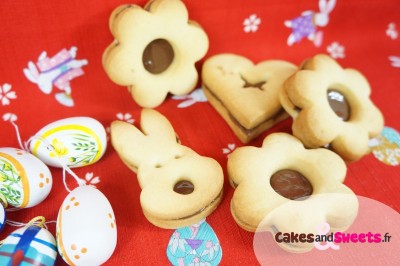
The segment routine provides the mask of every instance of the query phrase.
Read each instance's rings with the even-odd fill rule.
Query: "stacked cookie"
[[[380,133],[383,127],[383,116],[369,98],[371,91],[367,81],[361,73],[353,69],[344,69],[334,60],[328,56],[320,54],[306,60],[297,68],[289,63],[281,61],[267,61],[255,65],[245,58],[229,54],[222,54],[209,58],[204,64],[202,72],[203,89],[211,104],[226,121],[242,142],[247,143],[280,120],[275,118],[289,114],[293,120],[292,128],[293,136],[285,133],[274,133],[266,137],[261,148],[253,147],[242,147],[235,150],[228,159],[228,171],[230,183],[235,189],[231,204],[231,212],[238,225],[249,231],[268,230],[274,233],[282,232],[315,233],[319,225],[328,223],[332,231],[346,230],[353,222],[357,215],[358,209],[358,199],[349,188],[342,184],[346,175],[346,161],[356,161],[369,152],[368,141]],[[277,241],[282,248],[291,252],[304,252],[313,248],[313,244],[307,241],[294,244]],[[262,122],[263,130],[257,131],[258,125],[249,123],[251,119]]]
[[[275,60],[265,61],[256,65],[243,57],[230,54],[222,54],[211,57],[205,61],[202,72],[203,89],[210,103],[226,121],[241,141],[247,143],[258,136],[266,130],[289,115],[293,118],[292,130],[294,135],[302,141],[307,148],[313,148],[326,147],[334,151],[347,161],[357,160],[368,153],[368,143],[369,139],[379,134],[383,127],[383,116],[369,98],[371,91],[367,81],[361,73],[353,69],[344,69],[334,60],[328,56],[321,54],[307,60],[298,68],[287,62]]]
[[[332,58],[321,54],[305,61],[299,67],[282,60],[268,60],[255,64],[243,56],[232,54],[218,54],[205,60],[201,74],[203,90],[209,101],[243,143],[248,143],[277,123],[291,116],[293,120],[292,128],[293,136],[285,133],[275,133],[266,137],[261,148],[253,147],[242,147],[235,150],[228,159],[229,180],[235,191],[231,203],[231,212],[238,225],[248,231],[267,230],[274,232],[314,232],[320,224],[328,222],[332,230],[345,230],[353,223],[358,211],[358,201],[353,192],[343,184],[346,174],[346,161],[358,160],[368,152],[368,140],[379,134],[383,126],[383,116],[369,98],[371,92],[368,82],[361,73],[353,69],[344,69]],[[135,101],[142,107],[151,108],[158,106],[166,99],[168,93],[178,95],[189,93],[196,85],[199,77],[194,64],[206,54],[208,47],[208,36],[197,23],[189,20],[186,6],[180,0],[152,0],[144,8],[134,5],[121,6],[112,13],[110,20],[110,29],[116,40],[104,51],[103,65],[110,78],[118,84],[127,86]],[[111,128],[112,144],[126,165],[136,173],[142,190],[140,199],[144,214],[151,223],[163,228],[174,228],[191,225],[203,219],[216,209],[222,198],[223,174],[221,166],[213,159],[200,156],[191,149],[180,144],[170,122],[156,111],[145,109],[142,113],[141,130],[127,123],[114,122]],[[313,247],[310,243],[295,244],[279,244],[290,252],[304,252]]]

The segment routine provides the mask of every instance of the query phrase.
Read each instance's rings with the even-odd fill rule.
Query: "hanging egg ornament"
[[[20,208],[25,208],[35,206],[44,200],[50,192],[52,187],[52,176],[50,170],[43,162],[33,155],[23,150],[12,148],[0,148],[0,192],[5,198],[9,205]]]
[[[92,164],[98,161],[103,155],[106,149],[107,144],[106,133],[102,124],[93,118],[87,117],[71,117],[53,122],[44,127],[35,134],[29,148],[32,153],[43,161],[46,165],[57,167],[63,167],[60,161],[70,168],[80,167]]]
[[[22,228],[20,228],[12,232],[4,241],[0,248],[0,259],[1,265],[33,265],[54,266],[57,255],[57,251],[56,242],[52,234],[46,229],[36,225],[29,225]]]
[[[58,213],[56,235],[58,249],[61,256],[68,265],[100,265],[106,262],[112,255],[116,246],[117,240],[117,231],[114,213],[110,203],[103,193],[94,187],[84,185],[74,189],[65,199],[60,208]]]
[[[0,232],[2,231],[6,222],[6,213],[5,208],[6,208],[8,204],[6,199],[3,194],[0,193]]]

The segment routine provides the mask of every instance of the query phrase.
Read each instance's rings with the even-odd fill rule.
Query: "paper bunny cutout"
[[[76,60],[77,48],[72,46],[68,52],[65,48],[51,58],[49,58],[46,51],[42,52],[39,57],[36,66],[32,61],[28,62],[28,67],[23,69],[23,71],[28,80],[38,85],[39,89],[46,94],[50,94],[52,91],[53,85],[64,92],[55,95],[57,101],[66,106],[73,106],[74,103],[71,97],[71,93],[70,80],[76,77],[83,75],[82,67],[88,64],[87,59],[80,60]]]
[[[140,200],[144,214],[149,221],[155,225],[164,228],[177,228],[194,224],[209,215],[219,204],[222,198],[223,176],[222,168],[214,159],[201,156],[189,148],[180,144],[172,126],[166,118],[156,111],[151,109],[143,109],[141,116],[141,131],[131,124],[120,121],[114,121],[111,125],[111,140],[113,146],[123,161],[132,171],[136,172],[139,184],[142,189]]]
[[[314,43],[318,48],[322,43],[323,35],[323,31],[318,31],[318,27],[323,27],[327,25],[329,21],[329,14],[334,8],[337,0],[319,0],[319,7],[320,11],[317,13],[313,11],[309,10],[302,13],[301,16],[295,18],[291,20],[287,20],[284,22],[285,26],[292,29],[292,32],[289,36],[286,43],[290,46],[301,41],[305,37]]]

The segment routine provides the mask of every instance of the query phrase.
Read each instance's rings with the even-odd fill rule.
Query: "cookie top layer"
[[[120,85],[128,86],[135,101],[143,107],[156,107],[164,101],[168,93],[177,94],[185,94],[194,88],[198,79],[198,74],[194,64],[206,54],[208,48],[208,37],[202,28],[195,22],[188,19],[188,12],[183,2],[179,0],[155,0],[149,2],[144,9],[136,5],[126,5],[116,8],[110,18],[110,30],[116,40],[107,48],[103,55],[103,66],[111,80]]]
[[[230,113],[241,125],[247,129],[251,129],[274,116],[282,109],[281,105],[279,101],[279,90],[285,80],[297,70],[296,66],[288,62],[280,60],[271,60],[265,61],[255,64],[247,58],[233,54],[220,54],[211,57],[205,61],[202,70],[202,75],[203,87],[211,91],[222,103]]]
[[[266,137],[261,148],[248,146],[237,148],[228,158],[228,170],[230,181],[236,188],[231,203],[232,214],[238,224],[246,230],[253,231],[263,222],[264,230],[277,230],[284,232],[313,233],[317,225],[327,222],[335,229],[343,229],[350,226],[357,214],[358,206],[357,198],[351,190],[343,184],[346,174],[346,166],[343,160],[335,153],[326,149],[305,149],[302,143],[297,138],[285,133],[274,133]],[[271,180],[275,175],[286,175],[284,182],[291,189],[300,190],[306,198],[292,198],[284,192],[283,185],[275,186],[276,180]],[[305,251],[311,247],[307,246],[295,247]],[[308,182],[312,185],[312,191],[309,187]],[[342,207],[345,201],[346,207]]]
[[[369,139],[379,134],[383,127],[383,117],[380,111],[373,103],[370,98],[371,89],[367,80],[360,72],[354,69],[344,69],[333,59],[326,55],[320,54],[304,62],[298,71],[285,82],[280,93],[280,99],[283,107],[294,119],[292,127],[293,133],[298,138],[309,148],[315,148],[328,145],[345,159],[350,161],[357,160],[368,152],[368,143]]]
[[[201,156],[189,148],[178,143],[176,134],[168,120],[155,110],[143,109],[141,119],[141,130],[128,123],[120,121],[113,122],[111,126],[111,138],[113,146],[126,165],[136,173],[142,191],[140,198],[142,209],[149,221],[158,226],[165,228],[174,228],[191,225],[203,219],[214,210],[222,198],[223,176],[222,168],[214,159]]]

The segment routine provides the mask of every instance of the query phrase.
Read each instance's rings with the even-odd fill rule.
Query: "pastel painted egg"
[[[106,149],[107,143],[105,130],[101,123],[94,119],[89,117],[73,117],[56,121],[47,125],[37,132],[33,138],[29,148],[33,154],[42,160],[46,165],[57,167],[62,167],[61,161],[70,168],[86,166],[97,162],[103,155]]]
[[[4,206],[1,203],[0,206],[0,233],[3,229],[6,221],[6,214]]]
[[[26,151],[14,148],[0,148],[0,192],[9,204],[15,207],[24,208],[35,206],[44,200],[50,192],[52,187],[52,176],[48,167],[39,159]]]
[[[0,257],[1,265],[39,265],[50,266],[54,265],[57,255],[57,251],[56,242],[52,234],[44,228],[35,225],[31,225],[16,230],[9,235],[4,241],[0,248]]]
[[[116,246],[117,240],[117,234],[116,223],[114,213],[110,203],[103,193],[91,186],[84,185],[76,188],[67,196],[59,210],[57,221],[57,233],[56,238],[59,252],[64,261],[70,265],[99,265],[105,263],[111,256]]]

